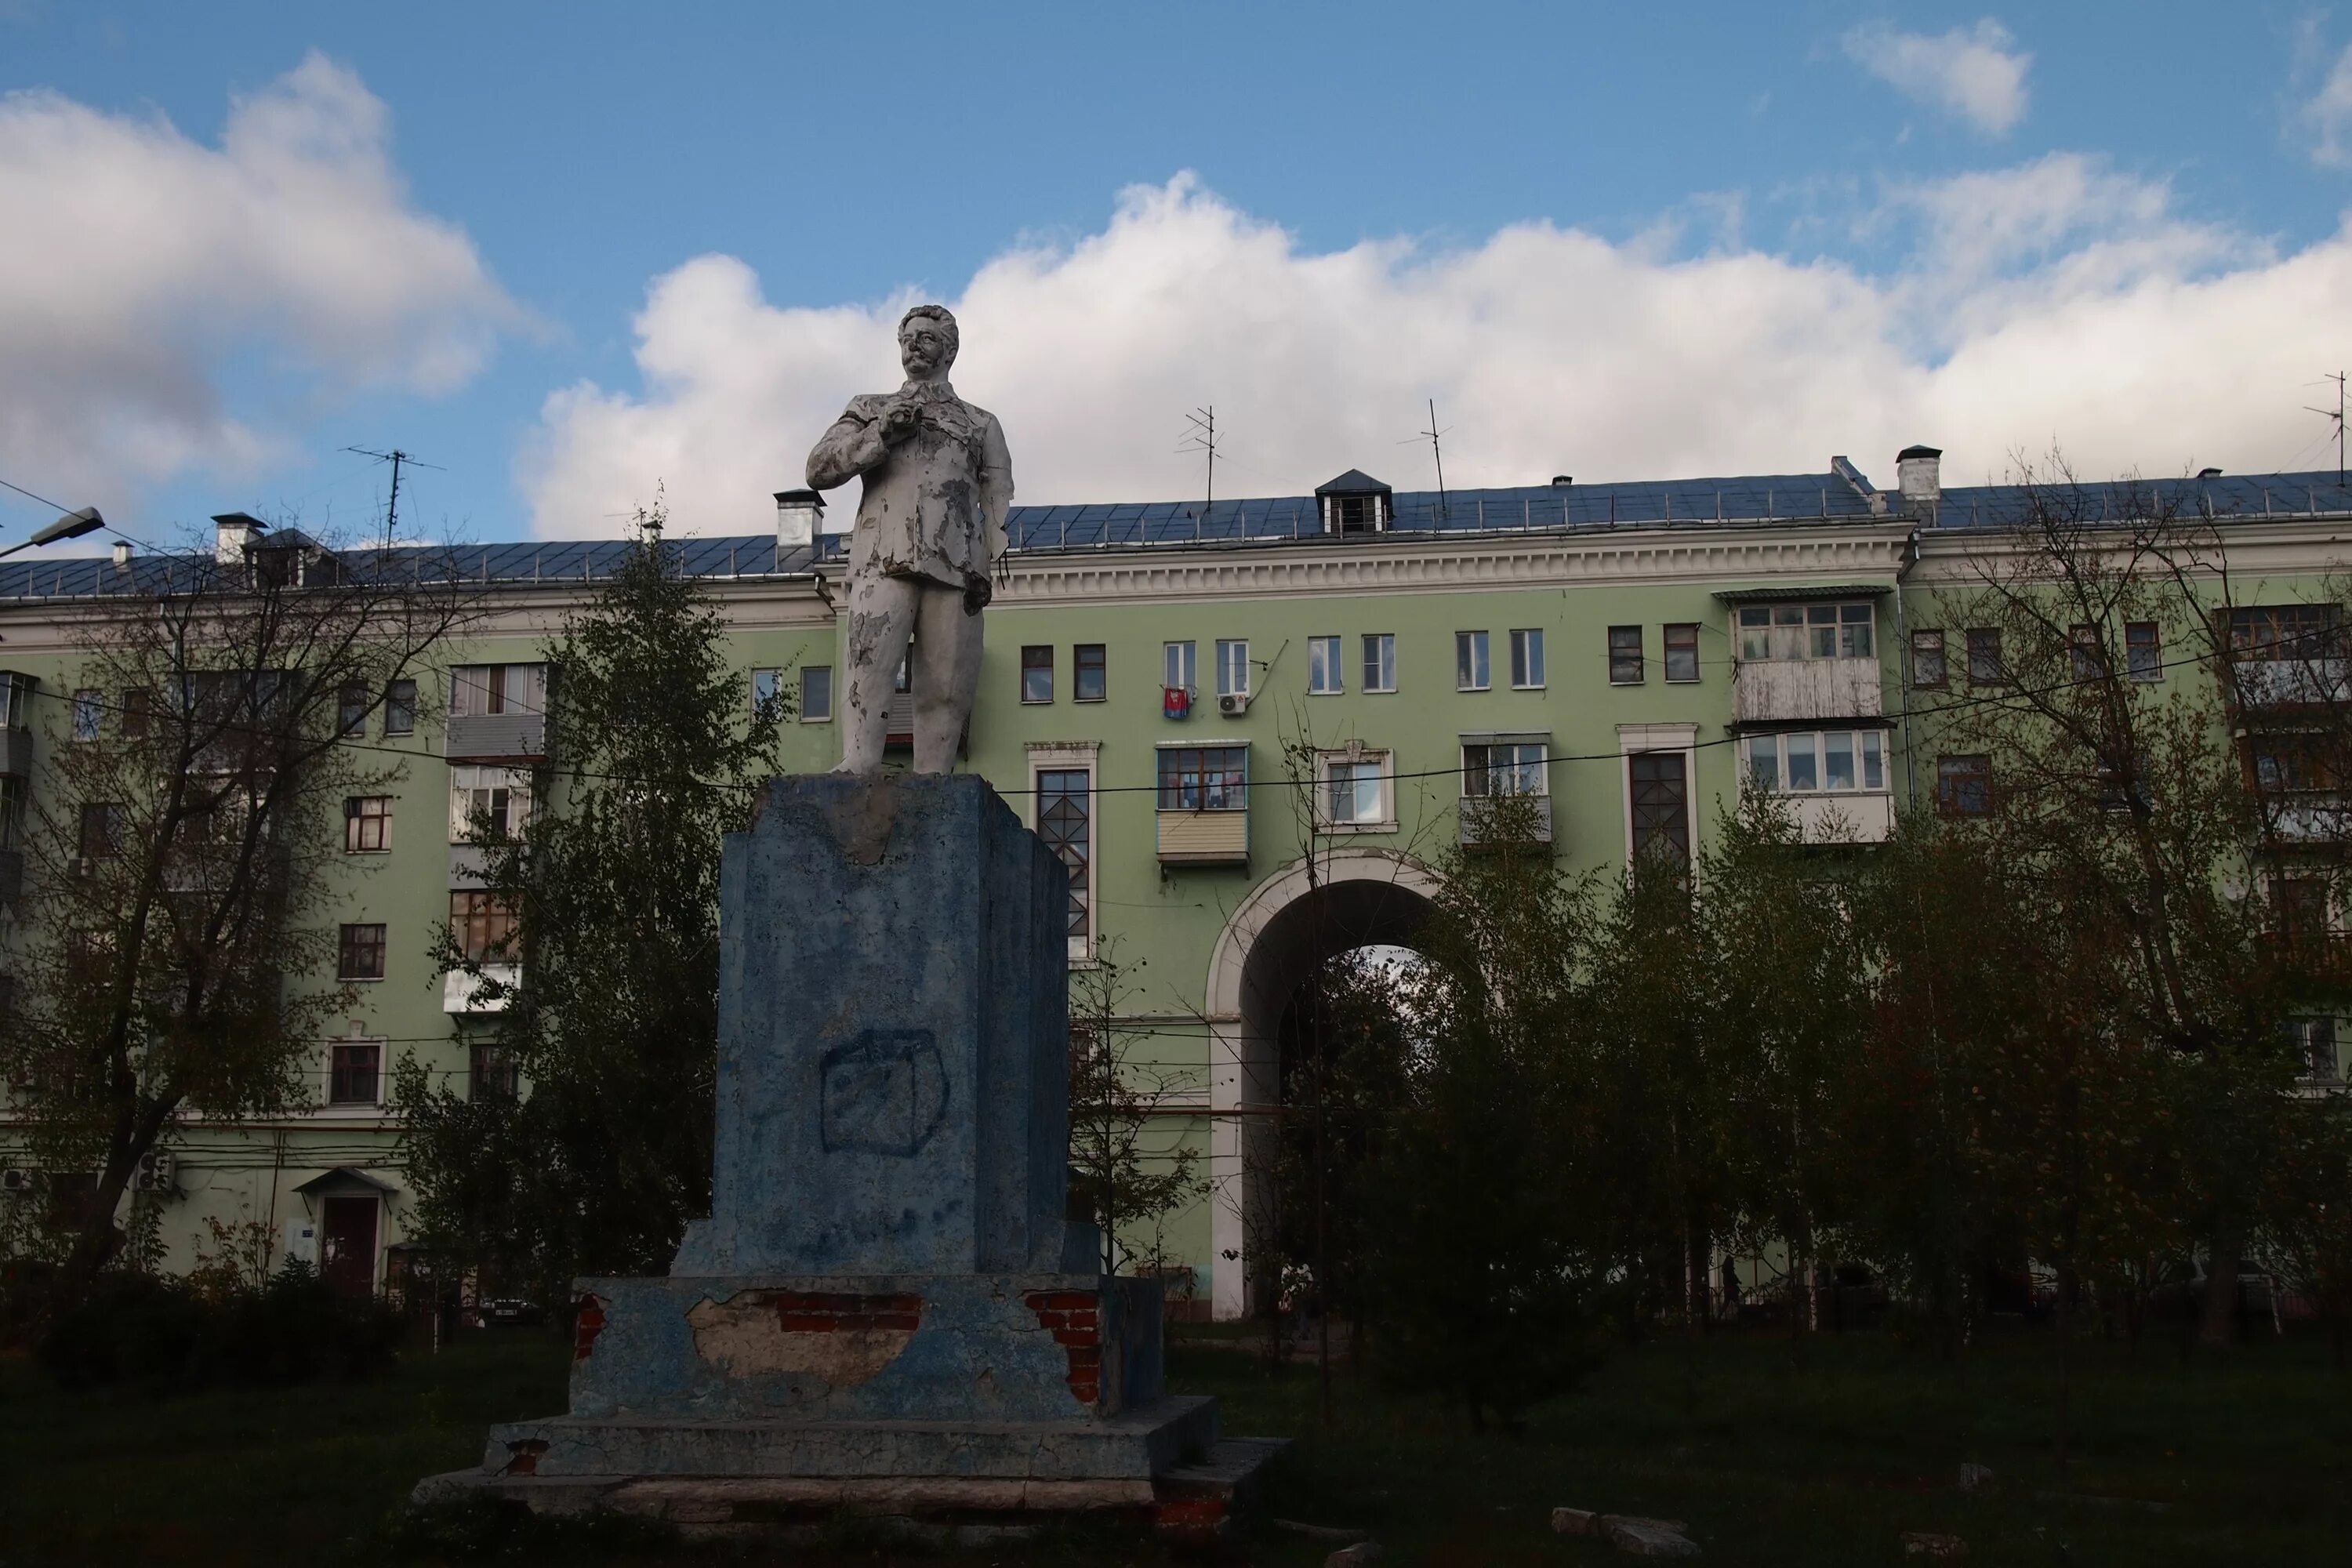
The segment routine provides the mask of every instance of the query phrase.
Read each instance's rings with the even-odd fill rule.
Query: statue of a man
[[[914,771],[926,774],[950,772],[976,692],[982,648],[982,610],[991,597],[991,569],[1006,544],[1006,521],[1013,489],[1006,442],[995,416],[957,397],[946,376],[960,346],[956,322],[946,308],[925,303],[905,312],[898,334],[906,383],[896,394],[857,395],[811,452],[805,475],[810,487],[823,491],[862,475],[863,490],[849,551],[846,708],[842,773],[871,774],[880,770],[890,701],[902,657],[909,657],[914,715]]]

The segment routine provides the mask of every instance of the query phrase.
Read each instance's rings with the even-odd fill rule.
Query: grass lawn
[[[1238,1349],[1179,1348],[1171,1365],[1178,1387],[1223,1396],[1227,1431],[1301,1438],[1268,1498],[1268,1515],[1375,1531],[1393,1564],[1575,1564],[1622,1561],[1604,1543],[1552,1536],[1547,1516],[1555,1504],[1682,1518],[1714,1563],[1899,1563],[1902,1531],[1941,1531],[1967,1538],[1974,1562],[2006,1564],[2321,1563],[2352,1556],[2352,1386],[2315,1340],[2255,1344],[2220,1360],[2183,1365],[2168,1346],[2083,1345],[2074,1382],[2074,1488],[2112,1501],[2055,1499],[2055,1374],[2046,1333],[1993,1340],[1958,1370],[1877,1336],[1821,1337],[1797,1354],[1783,1338],[1741,1335],[1624,1351],[1580,1394],[1538,1409],[1525,1436],[1470,1436],[1438,1405],[1394,1400],[1340,1377],[1338,1424],[1318,1427],[1311,1365],[1271,1366]],[[429,1562],[389,1536],[385,1523],[415,1478],[474,1461],[488,1423],[561,1409],[566,1351],[548,1336],[515,1330],[471,1336],[438,1357],[412,1352],[395,1376],[375,1383],[157,1398],[59,1395],[22,1360],[0,1361],[0,1568],[47,1563],[235,1563]],[[1162,1563],[1188,1557],[1158,1543],[1098,1535],[972,1553],[975,1563]],[[500,1560],[701,1561],[694,1554],[574,1537],[509,1543]],[[1261,1528],[1207,1562],[1311,1565],[1330,1548]],[[1990,1492],[1965,1497],[1951,1485],[1963,1460],[1991,1467]],[[895,1555],[847,1548],[791,1562],[881,1563]]]

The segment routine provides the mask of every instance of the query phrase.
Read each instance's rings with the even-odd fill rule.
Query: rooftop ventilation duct
[[[247,551],[259,543],[268,528],[266,523],[246,512],[236,511],[214,516],[216,527],[216,561],[226,565],[242,563]]]
[[[777,542],[779,549],[814,546],[822,530],[824,502],[820,493],[813,489],[802,489],[774,493],[777,513]]]

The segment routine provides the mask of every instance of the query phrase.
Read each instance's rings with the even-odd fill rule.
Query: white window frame
[[[1252,689],[1248,639],[1216,639],[1217,696],[1249,696]]]
[[[1103,867],[1101,853],[1101,775],[1098,763],[1099,741],[1028,742],[1027,745],[1028,782],[1026,825],[1034,833],[1038,827],[1041,800],[1039,776],[1046,772],[1086,771],[1088,775],[1087,809],[1087,930],[1082,954],[1073,940],[1067,962],[1070,968],[1090,968],[1097,962],[1100,934],[1100,905]]]
[[[1738,605],[1733,615],[1733,631],[1738,656],[1743,662],[1815,662],[1834,659],[1877,659],[1876,605],[1874,598],[1851,599],[1832,594],[1807,600],[1778,600]],[[1811,652],[1812,633],[1818,629],[1830,629],[1834,650],[1825,656]],[[1867,626],[1871,647],[1869,652],[1853,652],[1849,627]],[[1815,623],[1811,613],[1827,609],[1833,618],[1824,623]],[[1861,610],[1863,615],[1848,617],[1847,611]]]
[[[1700,855],[1697,813],[1699,793],[1696,758],[1696,724],[1645,723],[1617,726],[1622,754],[1627,761],[1619,770],[1623,860],[1629,878],[1634,867],[1631,760],[1635,753],[1677,752],[1683,753],[1685,786],[1685,826],[1695,866]]]
[[[1498,798],[1490,786],[1483,795],[1471,793],[1467,753],[1472,748],[1488,752],[1503,746],[1534,750],[1538,754],[1533,760],[1517,756],[1510,765],[1516,773],[1532,766],[1537,787],[1532,790],[1513,790],[1503,793],[1507,795],[1549,796],[1550,742],[1548,737],[1529,735],[1462,741],[1459,744],[1459,782],[1463,800]],[[1487,776],[1492,777],[1491,758]]]
[[[322,1040],[320,1098],[312,1114],[323,1118],[374,1118],[383,1115],[390,1068],[389,1037],[364,1033],[356,1024],[349,1036],[327,1037]],[[332,1096],[334,1048],[374,1046],[377,1055],[375,1098],[371,1100],[333,1100]]]
[[[1395,636],[1391,632],[1362,635],[1363,669],[1363,692],[1378,694],[1392,694],[1396,691]]]
[[[1341,668],[1341,654],[1344,639],[1340,634],[1311,636],[1307,638],[1308,695],[1336,695],[1344,693],[1344,679]]]
[[[458,665],[451,668],[451,695],[448,716],[454,718],[511,713],[543,714],[546,710],[547,665],[542,661]],[[494,684],[490,675],[492,670],[502,672]],[[489,706],[495,695],[498,707]]]
[[[782,689],[782,668],[761,667],[749,670],[750,710],[755,716],[764,698],[771,698]],[[767,690],[763,693],[762,689],[763,683]]]
[[[1456,630],[1455,635],[1457,691],[1486,691],[1491,689],[1491,668],[1489,633],[1485,630]]]
[[[1772,742],[1776,781],[1767,792],[1783,798],[1820,795],[1835,798],[1893,794],[1892,750],[1887,731],[1873,726],[1836,726],[1816,731],[1801,729],[1762,732],[1742,736],[1734,747],[1741,794],[1753,793],[1756,787],[1751,762],[1751,747],[1759,742]],[[1832,734],[1853,735],[1855,784],[1850,788],[1836,788],[1828,784],[1826,737]],[[1799,736],[1813,741],[1817,783],[1809,789],[1798,790],[1789,786],[1788,740]],[[1878,737],[1881,783],[1874,787],[1866,783],[1864,736]]]
[[[1398,828],[1392,751],[1367,747],[1360,742],[1350,742],[1345,749],[1317,752],[1314,794],[1315,816],[1320,830],[1335,834],[1393,833]],[[1334,769],[1342,765],[1356,767],[1370,763],[1376,769],[1374,812],[1370,817],[1341,821],[1329,813],[1330,787]]]
[[[1189,695],[1197,695],[1196,679],[1196,664],[1197,644],[1191,640],[1163,642],[1163,689],[1181,689]]]
[[[1508,634],[1510,651],[1512,689],[1544,689],[1546,683],[1543,628],[1511,628]]]
[[[94,689],[79,689],[73,692],[70,703],[70,738],[77,742],[96,742],[101,736],[104,708],[103,692]]]
[[[470,826],[471,793],[504,786],[509,790],[509,836],[526,836],[535,809],[535,784],[530,768],[494,763],[457,763],[449,765],[449,841],[452,845],[475,843]],[[461,791],[467,796],[466,810],[459,810]],[[489,775],[501,775],[496,781]]]

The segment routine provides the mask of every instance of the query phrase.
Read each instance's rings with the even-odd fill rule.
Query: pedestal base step
[[[1025,1535],[1054,1518],[1124,1516],[1176,1533],[1214,1532],[1252,1502],[1265,1467],[1288,1446],[1287,1439],[1236,1438],[1219,1441],[1192,1462],[1148,1478],[1054,1479],[943,1475],[830,1477],[593,1474],[562,1475],[463,1470],[428,1478],[415,1488],[411,1503],[428,1508],[488,1495],[546,1516],[607,1511],[661,1521],[690,1537],[763,1537],[787,1541],[817,1533],[846,1517],[923,1539],[958,1543]]]

